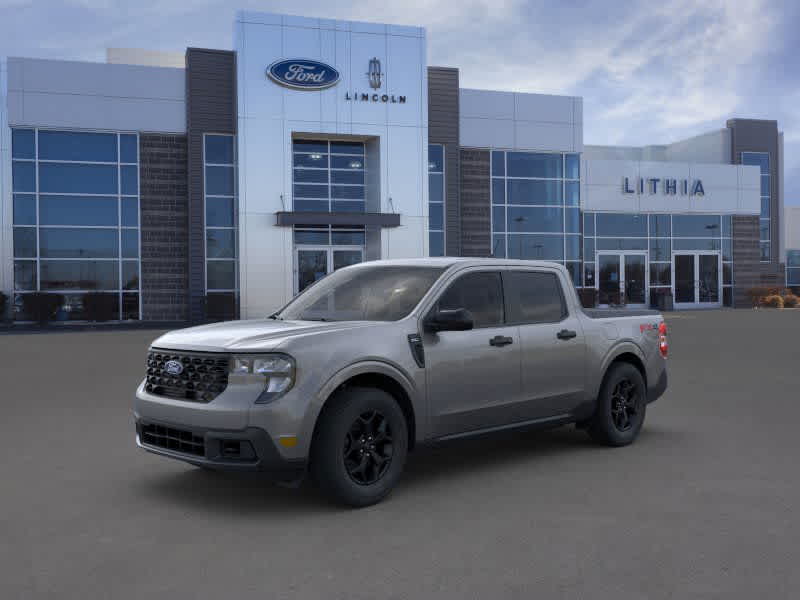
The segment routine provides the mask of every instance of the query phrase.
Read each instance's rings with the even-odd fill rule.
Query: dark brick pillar
[[[490,154],[489,150],[462,149],[460,155],[460,167],[461,183],[460,187],[461,205],[461,250],[463,256],[472,257],[488,257],[491,253],[491,210],[490,187]]]
[[[761,285],[761,272],[759,238],[759,216],[733,216],[732,222],[733,266],[733,277],[734,281],[733,294],[733,306],[739,308],[751,307],[751,302],[747,294],[747,290]]]
[[[142,298],[143,320],[156,321],[186,321],[188,317],[188,205],[187,182],[187,143],[185,135],[154,134],[140,134],[140,186]]]

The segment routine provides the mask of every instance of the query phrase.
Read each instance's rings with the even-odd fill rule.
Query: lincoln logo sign
[[[267,68],[267,76],[277,83],[289,88],[305,90],[317,90],[329,88],[337,84],[340,78],[339,72],[334,68],[324,63],[312,60],[300,59],[288,59],[274,62]]]
[[[675,195],[679,193],[681,195],[704,196],[704,189],[701,179],[689,180],[685,179],[679,180],[671,178],[633,178],[623,177],[622,190],[624,194],[632,194],[643,195],[646,189],[649,194],[655,194],[659,191],[666,195]]]

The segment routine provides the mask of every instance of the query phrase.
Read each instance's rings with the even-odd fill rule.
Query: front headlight
[[[296,370],[294,359],[284,354],[265,354],[261,355],[236,355],[231,358],[229,383],[263,383],[264,390],[258,399],[257,403],[269,402],[284,394],[291,389],[294,383]]]

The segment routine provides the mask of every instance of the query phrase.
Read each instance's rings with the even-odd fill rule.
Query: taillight
[[[658,327],[659,335],[659,350],[662,356],[662,357],[666,358],[668,354],[667,329],[666,322],[661,322]]]

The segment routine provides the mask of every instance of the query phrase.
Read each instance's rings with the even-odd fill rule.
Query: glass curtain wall
[[[14,310],[16,319],[26,320],[24,294],[38,291],[55,293],[63,300],[55,316],[56,320],[84,320],[93,316],[87,313],[87,303],[91,300],[94,306],[103,305],[105,318],[135,320],[140,319],[140,253],[138,135],[131,133],[13,129],[12,134],[12,182],[13,198]]]
[[[295,211],[352,212],[365,212],[365,146],[363,142],[354,142],[294,139],[293,144],[293,206]]]
[[[236,159],[236,137],[228,134],[204,134],[204,141],[206,276],[207,315],[213,319],[234,318],[238,288],[237,192]]]
[[[429,256],[445,256],[444,210],[445,185],[444,170],[444,146],[440,144],[429,144],[429,156]]]
[[[769,153],[763,152],[743,152],[741,155],[741,164],[746,165],[759,166],[761,174],[761,210],[759,223],[760,227],[760,260],[768,263],[771,259],[771,240],[770,229],[771,209],[770,205],[771,195],[770,166],[770,157]]]
[[[580,158],[578,154],[519,152],[496,150],[491,152],[492,248],[492,256],[524,259],[557,261],[566,265],[577,287],[581,284]]]
[[[800,250],[787,250],[786,273],[787,287],[800,288]]]

